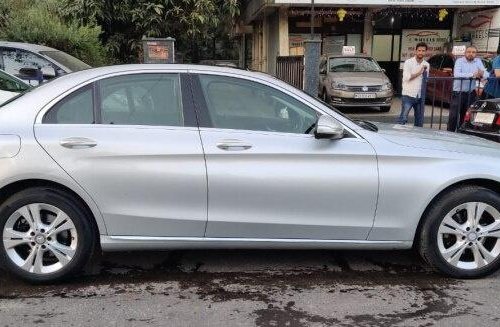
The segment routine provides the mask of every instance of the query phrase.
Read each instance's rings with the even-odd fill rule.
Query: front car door
[[[378,176],[375,152],[369,143],[352,132],[339,140],[317,140],[311,132],[320,112],[282,88],[271,86],[261,80],[252,80],[248,77],[209,74],[201,71],[193,75],[194,94],[198,100],[197,108],[200,119],[200,131],[206,158],[208,181],[208,212],[207,237],[257,238],[266,239],[310,239],[365,240],[373,224],[378,188]]]
[[[38,141],[54,160],[92,196],[102,213],[110,235],[200,237],[204,234],[207,216],[207,188],[205,163],[198,130],[191,101],[189,86],[181,72],[158,73],[139,73],[109,77],[86,85],[66,96],[46,112],[41,121],[35,124],[35,134]]]

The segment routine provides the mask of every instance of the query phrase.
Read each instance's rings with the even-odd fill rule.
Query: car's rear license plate
[[[475,115],[473,123],[490,124],[492,124],[494,119],[495,115],[494,113],[489,113],[479,112]]]
[[[354,96],[354,98],[359,99],[372,99],[376,98],[376,94],[374,93],[355,93]]]

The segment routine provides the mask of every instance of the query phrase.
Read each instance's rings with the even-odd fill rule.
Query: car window
[[[3,67],[0,67],[2,70],[23,80],[30,81],[30,84],[37,85],[38,81],[33,76],[30,70],[38,69],[42,70],[42,74],[45,70],[54,71],[54,67],[52,63],[37,54],[25,50],[10,48],[1,48],[1,53],[3,61]],[[46,75],[43,79],[47,79]]]
[[[454,67],[454,61],[452,56],[442,54],[438,54],[429,58],[428,62],[431,68],[438,69],[453,69]]]
[[[311,126],[315,124],[317,117],[316,111],[290,96],[271,87],[254,82],[230,77],[209,75],[200,75],[200,80],[208,111],[213,127],[217,128],[294,133],[302,134],[309,131]]]
[[[88,86],[72,93],[59,102],[47,112],[43,119],[43,123],[52,124],[94,124],[93,95],[92,86]]]
[[[100,105],[103,124],[140,125],[184,126],[181,96],[180,82],[180,78],[178,74],[138,74],[115,77],[106,79],[100,82],[100,96],[101,100]]]
[[[332,72],[380,72],[381,70],[377,63],[371,58],[347,57],[340,57],[336,58],[329,58],[329,71]]]
[[[29,87],[28,85],[17,80],[5,73],[1,71],[0,72],[0,90],[11,92],[21,92],[26,91]]]
[[[52,50],[50,51],[40,51],[40,53],[54,60],[58,63],[68,68],[73,72],[88,69],[92,67],[76,58],[64,52],[56,50]]]

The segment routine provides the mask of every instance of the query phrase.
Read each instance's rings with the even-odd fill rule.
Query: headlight
[[[392,90],[392,85],[389,81],[388,83],[386,83],[383,85],[382,86],[381,90],[385,91]]]
[[[347,86],[344,84],[339,82],[333,81],[332,84],[332,88],[336,90],[347,90]]]

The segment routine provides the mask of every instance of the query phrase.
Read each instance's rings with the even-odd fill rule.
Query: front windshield
[[[371,58],[351,57],[340,57],[336,58],[330,58],[329,63],[329,71],[332,72],[380,72],[381,70],[377,63]]]
[[[64,66],[68,68],[73,72],[79,71],[91,68],[91,66],[76,58],[64,52],[55,50],[57,51],[40,51],[40,54],[44,55],[50,58]]]

